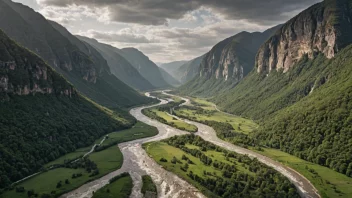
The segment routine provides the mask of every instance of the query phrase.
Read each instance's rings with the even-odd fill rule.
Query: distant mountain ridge
[[[157,88],[169,88],[171,85],[167,83],[165,79],[164,79],[158,66],[153,62],[144,54],[142,52],[135,48],[124,48],[117,51],[117,52],[132,64],[139,72],[144,78],[148,80],[151,84]]]
[[[95,101],[103,105],[110,107],[127,107],[147,103],[151,100],[143,96],[123,83],[113,75],[111,73],[106,61],[95,49],[90,46],[85,44],[76,38],[63,28],[48,21],[41,15],[30,8],[19,3],[14,3],[8,0],[2,0],[0,3],[0,28],[13,39],[42,57],[45,60],[57,71],[62,74],[81,92]]]
[[[199,75],[199,69],[201,62],[205,56],[206,55],[201,55],[203,56],[198,57],[187,62],[180,66],[176,72],[174,73],[179,77],[179,81],[183,84],[186,83],[191,80],[196,76]]]
[[[109,45],[101,43],[94,39],[89,38],[80,36],[76,36],[81,40],[87,43],[92,46],[101,53],[103,57],[107,60],[109,67],[113,74],[125,83],[141,91],[154,89],[155,87],[140,74],[138,70],[133,67],[127,60],[118,53],[119,49]]]
[[[220,42],[213,47],[203,58],[199,67],[199,75],[179,89],[182,93],[186,94],[202,96],[208,96],[225,91],[234,87],[239,82],[254,68],[255,62],[255,58],[257,51],[261,45],[282,26],[278,25],[263,32],[253,32],[255,33],[243,32],[239,33]]]

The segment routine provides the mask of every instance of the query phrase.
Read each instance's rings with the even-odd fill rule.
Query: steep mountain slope
[[[191,80],[196,76],[199,74],[199,69],[201,62],[205,56],[205,55],[198,57],[187,62],[180,67],[178,69],[175,73],[175,75],[179,81],[183,84],[186,83]]]
[[[57,73],[41,59],[37,55],[18,45],[7,37],[1,30],[0,32],[0,148],[0,188],[4,188],[12,183],[41,169],[44,164],[74,150],[79,147],[87,146],[93,143],[95,139],[111,131],[125,128],[132,125],[134,120],[128,116],[123,116],[102,107],[89,101],[80,95],[73,86],[66,81],[62,76]]]
[[[289,21],[271,38],[260,48],[256,60],[256,68],[242,81],[233,89],[213,99],[223,110],[255,119],[261,122],[263,127],[253,134],[255,142],[279,149],[307,160],[333,169],[352,177],[352,147],[351,126],[352,114],[350,110],[352,105],[351,92],[352,82],[350,76],[352,72],[352,46],[348,46],[352,41],[352,25],[351,21],[352,5],[352,0],[326,0],[307,9]]]
[[[169,73],[162,68],[159,68],[159,69],[164,80],[170,85],[174,87],[180,86],[181,85],[179,81],[177,80]]]
[[[65,30],[61,30],[57,25],[53,27],[44,17],[34,11],[30,8],[19,3],[14,3],[8,0],[4,0],[0,2],[0,28],[12,38],[21,44],[39,55],[53,67],[57,71],[65,76],[79,91],[101,104],[106,106],[113,107],[121,106],[126,107],[148,102],[149,100],[117,79],[114,75],[112,75],[106,62],[98,52],[89,46],[81,42]]]
[[[157,88],[167,88],[171,86],[169,84],[163,78],[158,66],[154,63],[146,56],[140,51],[134,48],[126,48],[119,50],[118,53],[128,60],[139,72],[144,78],[148,80],[151,84]]]
[[[185,94],[204,96],[210,96],[216,93],[225,91],[235,86],[240,81],[253,69],[255,61],[255,56],[261,44],[262,44],[281,26],[279,25],[268,30],[262,33],[258,32],[251,33],[247,32],[242,32],[236,35],[222,41],[216,45],[206,54],[201,63],[199,70],[199,76],[180,88],[180,91]]]
[[[155,87],[143,77],[141,75],[127,60],[118,53],[118,49],[112,46],[106,44],[100,43],[97,40],[88,38],[86,37],[78,36],[76,37],[87,43],[96,49],[106,59],[112,73],[122,81],[128,85],[142,91],[154,89]]]
[[[175,73],[182,65],[188,62],[189,61],[175,61],[173,62],[160,64],[159,67],[163,69],[167,72],[172,76],[175,78],[176,78]]]

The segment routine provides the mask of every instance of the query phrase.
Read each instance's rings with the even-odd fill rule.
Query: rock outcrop
[[[61,74],[71,83],[75,86],[78,91],[101,105],[114,108],[119,107],[128,107],[147,103],[151,100],[144,96],[121,81],[115,76],[111,72],[106,60],[103,57],[95,48],[81,41],[74,36],[62,26],[56,23],[47,20],[40,14],[27,6],[8,0],[0,0],[0,29],[12,39],[21,45],[27,48],[39,56],[46,62],[56,71]]]
[[[65,79],[54,71],[42,60],[36,55],[17,45],[0,30],[0,96],[1,100],[8,99],[8,95],[26,95],[39,93],[44,94],[50,94],[63,95],[71,97],[76,91],[73,86],[67,83]]]
[[[308,56],[311,60],[320,53],[324,54],[324,56],[330,59],[338,52],[352,41],[351,10],[352,0],[325,0],[325,1],[317,4],[304,11],[283,25],[281,29],[264,44],[259,50],[256,59],[257,72],[262,73],[268,73],[273,70],[286,72],[305,56]]]
[[[232,80],[234,84],[241,80],[246,75],[254,68],[255,58],[256,53],[258,49],[280,26],[277,26],[262,33],[258,32],[251,33],[247,32],[242,32],[232,37],[226,39],[222,41],[213,47],[209,53],[205,56],[201,63],[200,68],[200,77],[212,78],[221,79],[225,81]]]

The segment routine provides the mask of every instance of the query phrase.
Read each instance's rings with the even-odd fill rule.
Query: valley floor
[[[150,175],[156,186],[159,197],[172,197],[176,195],[179,197],[205,197],[202,193],[187,182],[180,178],[178,173],[172,173],[166,170],[155,162],[140,145],[146,143],[160,141],[178,135],[184,135],[190,133],[169,126],[152,119],[142,114],[143,109],[168,103],[163,99],[160,104],[146,107],[139,107],[131,110],[130,112],[139,122],[134,128],[121,132],[109,134],[107,138],[100,147],[105,149],[99,152],[92,153],[89,158],[96,163],[100,171],[98,175],[91,177],[87,174],[71,180],[72,175],[81,173],[85,170],[75,169],[59,168],[48,171],[38,175],[19,184],[18,186],[22,186],[26,189],[32,189],[36,192],[40,192],[51,193],[53,190],[59,193],[70,191],[62,196],[67,198],[92,197],[94,193],[108,184],[110,179],[124,172],[129,172],[133,183],[133,187],[131,197],[142,198],[143,194],[141,192],[143,182],[142,175]],[[318,197],[317,189],[321,197],[351,197],[352,191],[349,187],[352,183],[352,179],[327,168],[307,162],[277,150],[269,149],[264,149],[259,151],[254,148],[245,149],[234,145],[218,138],[213,128],[197,122],[183,120],[184,122],[194,125],[199,129],[196,134],[205,140],[228,150],[258,158],[261,162],[274,168],[292,181],[303,196]],[[211,115],[198,116],[193,112],[186,112],[185,110],[184,115],[192,116],[203,121],[207,119],[220,121],[224,120],[235,129],[245,134],[249,134],[254,129],[258,126],[252,121],[220,112],[217,112]],[[46,167],[63,163],[81,156],[92,148],[88,147],[66,155],[46,165]],[[190,105],[194,101],[207,110],[213,111],[217,108],[212,104],[206,101],[198,99],[192,100],[181,98],[186,100],[186,104]],[[27,197],[26,193],[21,194],[11,190],[0,197]],[[152,154],[161,157],[161,149],[152,150]],[[56,185],[60,179],[63,183],[62,187],[56,189]],[[150,129],[148,125],[156,127],[158,131],[152,130],[142,130],[146,128]],[[104,137],[96,140],[96,143],[100,143]],[[68,184],[64,183],[66,179],[70,180]],[[112,146],[119,143],[118,147]],[[173,100],[179,97],[173,96]],[[151,154],[149,149],[145,149]],[[77,190],[69,191],[75,188]]]
[[[276,149],[264,148],[260,150],[256,148],[247,148],[255,152],[263,155],[281,163],[282,164],[296,171],[309,180],[318,191],[321,197],[327,198],[330,197],[344,197],[348,198],[352,196],[352,178],[325,167],[306,161],[294,156]],[[259,126],[250,120],[238,117],[221,111],[212,103],[202,99],[196,98],[190,98],[193,105],[199,106],[208,111],[218,111],[218,112],[206,115],[207,114],[198,114],[196,112],[181,108],[178,113],[193,120],[197,121],[214,120],[229,123],[237,130],[245,134],[249,134],[254,129]]]

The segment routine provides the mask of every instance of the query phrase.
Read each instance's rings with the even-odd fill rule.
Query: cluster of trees
[[[38,94],[34,96],[12,96],[10,101],[0,102],[0,126],[1,130],[0,137],[0,188],[7,187],[13,182],[21,179],[41,169],[43,165],[79,148],[90,145],[98,138],[113,131],[128,128],[134,122],[132,119],[130,123],[123,123],[113,119],[90,103],[80,97],[69,98]]]
[[[198,136],[192,135],[187,135],[183,136],[175,136],[164,141],[172,146],[182,149],[185,152],[200,159],[205,166],[211,166],[217,170],[221,170],[222,175],[216,175],[216,173],[204,172],[204,175],[198,175],[190,171],[187,174],[188,177],[200,184],[205,188],[214,193],[216,196],[229,198],[232,197],[299,197],[299,196],[295,188],[288,179],[273,169],[263,164],[256,159],[252,159],[245,155],[241,155],[224,149],[204,140]],[[223,154],[227,160],[226,162],[222,162],[214,160],[210,157],[205,155],[204,152],[209,150],[216,151]],[[187,173],[189,164],[187,156],[182,156],[182,160],[186,161],[186,164],[180,168]],[[237,170],[236,165],[241,165],[247,169],[251,174]],[[190,149],[185,146],[187,144],[191,144],[200,147],[202,150],[194,149]]]
[[[148,175],[143,175],[142,178],[143,185],[141,191],[144,195],[146,195],[148,191],[148,194],[153,194],[156,198],[157,196],[157,188],[151,177]]]

